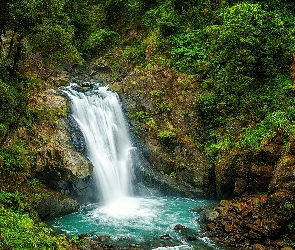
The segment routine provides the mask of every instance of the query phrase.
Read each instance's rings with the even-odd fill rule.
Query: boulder
[[[39,215],[41,219],[45,220],[71,213],[78,211],[80,207],[79,203],[75,200],[69,197],[62,195],[58,193],[54,193],[56,194],[51,194],[38,200],[35,205],[35,208]]]

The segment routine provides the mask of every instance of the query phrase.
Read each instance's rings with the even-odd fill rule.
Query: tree
[[[208,123],[215,124],[219,123],[216,121],[224,122],[226,118],[237,116],[244,109],[246,114],[247,112],[254,109],[259,103],[259,96],[263,95],[267,87],[267,79],[288,71],[290,63],[290,31],[285,27],[282,19],[274,13],[263,10],[260,4],[241,3],[226,9],[221,13],[222,21],[220,25],[212,25],[205,28],[190,38],[191,43],[188,48],[178,53],[174,51],[178,59],[182,54],[186,60],[194,61],[195,71],[199,76],[202,81],[203,92],[197,99],[197,106],[201,114]],[[210,106],[208,106],[208,97],[210,100]]]
[[[12,65],[13,72],[17,72],[19,63],[29,53],[39,53],[48,64],[52,65],[57,63],[74,62],[81,62],[81,59],[77,50],[72,44],[73,36],[73,29],[70,25],[68,16],[65,14],[64,9],[65,1],[53,0],[37,0],[33,1],[17,0],[15,1],[5,1],[1,7],[6,14],[5,18],[1,19],[2,24],[1,29],[2,34],[6,34],[11,40],[6,58],[8,59]],[[8,30],[12,32],[11,34],[7,34]],[[45,44],[49,48],[44,48]],[[54,51],[52,49],[54,45]]]

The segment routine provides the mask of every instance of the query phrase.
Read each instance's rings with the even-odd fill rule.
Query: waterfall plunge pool
[[[95,238],[97,236],[110,236],[112,242],[120,246],[130,246],[131,244],[140,245],[144,249],[178,249],[185,250],[192,249],[207,250],[220,249],[205,237],[198,237],[197,233],[201,230],[198,223],[199,213],[193,212],[193,208],[211,204],[206,200],[198,200],[181,197],[165,196],[158,196],[156,197],[125,197],[104,206],[98,203],[85,206],[81,208],[78,212],[50,220],[46,223],[55,231],[63,233],[71,237],[83,234],[91,235]],[[181,225],[185,227],[185,230],[175,230],[175,225]],[[195,241],[187,241],[187,237],[196,237]]]
[[[120,246],[126,245],[126,249],[132,249],[129,244],[139,244],[141,248],[146,250],[155,249],[196,249],[200,250],[219,249],[206,238],[198,237],[197,233],[200,229],[197,219],[199,215],[191,211],[194,207],[211,204],[205,200],[193,200],[188,198],[159,195],[155,196],[151,195],[138,197],[134,196],[134,189],[132,181],[133,171],[139,163],[132,153],[134,148],[131,142],[127,125],[125,121],[120,102],[116,93],[109,91],[107,87],[94,84],[92,88],[86,91],[77,91],[75,83],[62,90],[69,98],[71,103],[71,114],[79,126],[85,140],[87,156],[94,166],[94,176],[98,192],[97,197],[101,202],[82,207],[78,212],[47,221],[48,225],[58,232],[62,232],[71,237],[83,234],[95,236],[110,236],[111,241]],[[187,228],[183,230],[173,230],[177,224]],[[187,240],[189,237],[195,241]]]

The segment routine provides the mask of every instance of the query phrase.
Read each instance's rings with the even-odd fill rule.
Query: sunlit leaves
[[[30,249],[70,249],[70,245],[63,236],[50,236],[50,229],[46,228],[42,223],[38,224],[33,221],[27,214],[20,214],[6,209],[0,205],[0,249],[13,249],[17,250]]]

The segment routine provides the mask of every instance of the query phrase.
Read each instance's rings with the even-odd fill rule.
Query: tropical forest
[[[44,249],[71,250],[111,249],[144,250],[192,250],[291,250],[295,248],[295,1],[288,0],[86,0],[2,0],[0,6],[0,248],[6,250]]]

